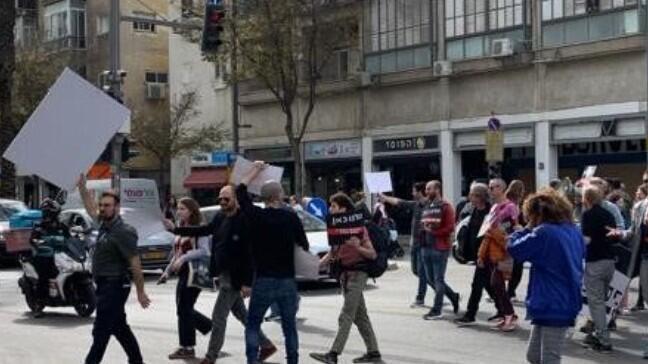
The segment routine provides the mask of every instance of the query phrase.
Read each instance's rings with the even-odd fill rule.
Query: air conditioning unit
[[[359,71],[356,75],[357,81],[360,87],[368,87],[374,84],[375,82],[375,76],[368,72],[364,71],[360,72]]]
[[[450,76],[452,73],[452,63],[449,61],[435,61],[433,65],[433,69],[435,77],[436,76]]]
[[[166,84],[162,83],[147,83],[146,88],[146,97],[147,99],[156,100],[165,99],[166,97]]]
[[[500,39],[496,39],[492,40],[491,48],[492,52],[491,51],[492,56],[497,57],[501,57],[513,55],[514,52],[512,39],[508,38],[502,38]]]

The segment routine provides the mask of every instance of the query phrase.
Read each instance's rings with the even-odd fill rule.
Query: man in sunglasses
[[[218,201],[221,208],[208,225],[197,227],[181,227],[173,229],[174,234],[182,236],[203,236],[212,235],[212,247],[210,272],[213,277],[218,277],[218,296],[212,314],[212,321],[213,325],[207,354],[200,364],[214,364],[224,344],[227,321],[230,311],[244,325],[246,325],[248,313],[241,294],[241,289],[252,285],[253,272],[251,258],[249,252],[251,229],[240,208],[233,187],[229,185],[222,188],[219,193]],[[277,347],[260,331],[260,338],[261,348],[258,355],[258,361],[263,362],[277,351]]]

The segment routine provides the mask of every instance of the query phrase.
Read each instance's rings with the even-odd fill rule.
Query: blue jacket
[[[526,302],[528,318],[541,325],[558,326],[571,326],[582,307],[582,297],[581,288],[583,276],[583,263],[586,251],[584,240],[580,231],[574,224],[568,223],[561,224],[542,224],[532,229],[526,229],[513,233],[508,240],[508,252],[517,262],[527,261],[532,264]]]

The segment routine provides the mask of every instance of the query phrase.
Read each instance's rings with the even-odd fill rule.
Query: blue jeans
[[[266,312],[271,305],[276,302],[278,305],[285,342],[288,364],[298,364],[298,335],[296,325],[297,301],[297,285],[295,279],[280,279],[274,278],[260,277],[255,280],[253,286],[249,306],[248,320],[245,331],[246,349],[246,353],[248,364],[256,363],[258,359],[260,340],[259,335],[261,323]]]
[[[423,265],[423,261],[421,253],[421,247],[417,245],[412,247],[411,256],[411,262],[413,270],[418,277],[418,288],[416,297],[416,301],[423,303],[427,292],[427,280],[425,272]]]
[[[440,314],[442,309],[444,294],[452,301],[458,296],[445,282],[445,276],[449,254],[449,251],[441,251],[431,247],[421,247],[421,253],[425,274],[429,283],[435,290],[435,294],[434,305],[430,312],[436,314]]]

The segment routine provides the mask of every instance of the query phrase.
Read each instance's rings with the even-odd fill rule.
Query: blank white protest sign
[[[3,157],[14,163],[22,173],[35,174],[65,190],[72,190],[80,174],[86,172],[97,160],[110,140],[130,118],[130,110],[107,95],[71,70],[66,68],[62,73],[8,148]]]

